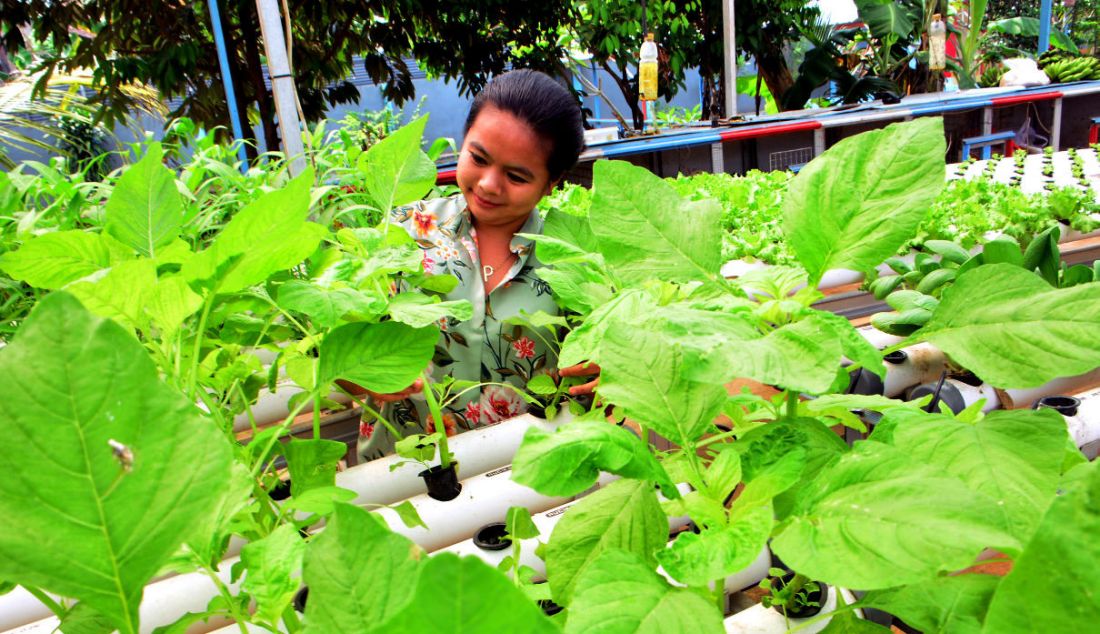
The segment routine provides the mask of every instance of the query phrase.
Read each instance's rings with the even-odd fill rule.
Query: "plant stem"
[[[426,373],[422,373],[421,378],[423,382],[423,391],[432,417],[434,421],[436,432],[440,434],[440,439],[438,443],[438,447],[440,459],[440,465],[442,469],[448,469],[451,465],[451,460],[448,446],[446,429],[443,423],[441,409],[440,405],[435,396],[433,387]]]
[[[797,418],[798,414],[799,398],[799,394],[797,390],[788,390],[787,395],[787,403],[786,420],[793,420]]]
[[[313,364],[313,382],[315,387],[313,391],[312,400],[313,405],[312,412],[313,434],[313,439],[318,441],[321,437],[320,429],[321,423],[321,417],[320,413],[321,407],[321,392],[318,388],[320,359],[318,358]]]
[[[685,456],[691,469],[697,481],[689,483],[696,489],[709,498],[709,491],[706,485],[702,469],[697,454],[697,449],[694,443],[690,443],[684,447]]]
[[[56,615],[58,619],[63,619],[67,611],[63,606],[43,591],[33,586],[24,585],[23,588],[31,594],[38,600],[46,606]]]
[[[195,391],[197,379],[197,372],[199,364],[199,358],[206,325],[213,305],[217,286],[211,290],[204,303],[203,308],[195,335],[191,365],[188,382],[188,388],[187,392],[189,399],[193,401],[195,398]]]

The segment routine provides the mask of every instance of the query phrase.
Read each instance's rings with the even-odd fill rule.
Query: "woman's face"
[[[510,113],[487,104],[481,111],[465,136],[457,168],[456,180],[466,200],[468,208],[479,225],[509,226],[522,224],[535,206],[553,187],[547,167],[550,150],[549,144],[538,136],[530,126]]]

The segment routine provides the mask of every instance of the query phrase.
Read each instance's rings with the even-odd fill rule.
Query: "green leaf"
[[[906,39],[913,31],[920,16],[915,16],[909,6],[904,3],[893,2],[878,0],[854,0],[860,19],[866,24],[872,36],[877,39],[882,39],[892,35],[899,39]]]
[[[674,282],[715,279],[721,266],[721,235],[713,229],[720,224],[721,209],[715,200],[690,201],[682,199],[669,184],[646,169],[622,161],[597,161],[593,168],[593,202],[588,220],[606,262],[627,282],[642,283],[653,278]]]
[[[413,528],[418,526],[427,529],[428,527],[420,516],[416,509],[409,500],[405,500],[400,503],[390,507],[398,516],[406,527]]]
[[[922,405],[919,401],[903,401],[878,395],[836,394],[827,394],[805,402],[800,405],[811,415],[821,415],[835,409],[841,409],[849,411],[872,411],[886,413],[897,409],[910,410],[919,410]]]
[[[422,116],[402,127],[371,147],[359,158],[358,165],[367,189],[380,210],[387,213],[391,208],[419,200],[426,196],[436,182],[436,165],[421,149],[421,141],[428,116]]]
[[[681,533],[671,546],[658,552],[657,559],[661,565],[674,579],[691,586],[703,586],[717,579],[723,579],[748,567],[760,554],[766,543],[772,529],[773,519],[771,505],[763,505],[746,514],[726,527],[706,530],[699,533],[687,532]]]
[[[747,480],[753,480],[770,465],[792,452],[804,451],[805,463],[800,482],[772,500],[777,519],[783,519],[791,512],[798,494],[836,457],[848,451],[848,447],[840,437],[818,420],[807,418],[789,419],[760,426],[743,435],[733,447],[742,454],[743,477]]]
[[[278,304],[283,309],[302,313],[310,317],[316,325],[326,328],[334,328],[344,316],[354,313],[367,316],[379,315],[386,309],[386,300],[382,297],[365,293],[356,289],[346,287],[330,289],[324,288],[304,280],[289,280],[278,288]]]
[[[382,631],[396,634],[405,633],[412,634],[433,632],[445,632],[457,634],[476,634],[494,632],[519,632],[535,634],[549,634],[560,631],[535,603],[527,599],[523,591],[505,576],[476,557],[460,558],[452,553],[440,553],[426,562],[416,585],[415,597],[411,604]],[[362,625],[344,631],[362,631]]]
[[[327,516],[333,513],[337,504],[352,502],[358,496],[355,491],[334,486],[319,486],[308,490],[291,498],[284,503],[284,508],[320,516]]]
[[[665,634],[670,632],[713,633],[723,632],[722,616],[715,606],[701,595],[686,589],[672,587],[643,559],[636,554],[619,550],[608,550],[601,553],[581,575],[565,630],[566,634],[626,634]]]
[[[409,387],[427,367],[432,358],[439,334],[436,328],[415,328],[396,322],[384,322],[375,324],[353,323],[338,327],[326,336],[320,347],[320,384],[328,384],[339,378],[349,380],[377,393],[393,393]]]
[[[65,290],[78,298],[86,308],[96,315],[114,320],[128,328],[145,330],[148,320],[145,313],[147,298],[152,290],[157,284],[155,263],[148,259],[137,259],[117,263],[107,270],[106,274],[94,280],[82,280],[69,285]]]
[[[519,539],[532,539],[538,537],[540,533],[539,530],[532,520],[530,513],[525,507],[519,506],[513,506],[508,509],[506,520],[506,526],[508,535],[514,540]]]
[[[923,581],[942,571],[958,570],[972,564],[979,553],[986,547],[1015,550],[1019,543],[1008,534],[992,500],[973,491],[956,478],[940,475],[940,471],[910,459],[904,451],[876,442],[861,442],[804,488],[793,513],[772,542],[772,548],[788,566],[812,578],[845,587],[877,589]],[[874,548],[870,550],[862,536],[874,535]]]
[[[803,448],[797,447],[763,464],[753,464],[763,462],[757,459],[754,451],[758,446],[746,451],[746,462],[753,466],[751,476],[746,478],[746,485],[731,507],[731,517],[742,517],[746,514],[765,506],[769,509],[769,517],[771,512],[771,501],[798,483],[806,467],[806,453]]]
[[[336,632],[384,632],[386,623],[402,611],[414,597],[421,566],[422,550],[408,539],[392,532],[377,515],[348,504],[339,504],[322,532],[310,543],[303,566],[303,579],[310,589],[309,599],[306,606],[306,632],[312,634]],[[363,574],[368,569],[372,574]]]
[[[309,211],[310,197],[309,193],[313,182],[313,171],[308,169],[281,189],[265,193],[236,213],[207,249],[196,254],[183,265],[182,272],[190,281],[204,281],[219,276],[218,291],[224,293],[236,292],[264,281],[273,273],[288,269],[298,264],[315,251],[319,242],[328,232],[327,228],[305,221]],[[219,269],[231,264],[228,271],[219,274]]]
[[[4,253],[0,258],[0,267],[13,278],[24,282],[36,288],[55,290],[111,265],[110,253],[100,235],[80,230],[72,230],[49,233],[27,240],[20,249]]]
[[[551,268],[541,268],[536,271],[539,277],[549,285],[559,306],[586,316],[613,301],[613,289],[605,278],[595,267],[588,264],[558,264]]]
[[[595,308],[582,324],[570,332],[563,342],[559,358],[559,366],[564,367],[587,361],[598,363],[600,359],[600,346],[607,329],[617,321],[627,324],[636,323],[652,306],[642,291],[628,290],[617,295],[610,301]]]
[[[178,392],[159,382],[158,372],[143,347],[116,323],[94,317],[70,295],[59,291],[43,298],[22,326],[13,343],[0,351],[0,431],[6,439],[0,446],[0,461],[10,485],[0,500],[0,513],[16,520],[19,528],[0,535],[0,578],[80,600],[107,617],[124,633],[138,632],[138,608],[143,586],[219,504],[229,477],[230,447],[221,431]]]
[[[1058,244],[1059,233],[1057,227],[1052,227],[1034,237],[1025,250],[1024,255],[1023,268],[1030,272],[1038,271],[1040,277],[1052,286],[1057,286],[1058,276],[1061,260]]]
[[[438,297],[431,297],[416,293],[402,293],[393,298],[390,302],[388,310],[393,319],[417,328],[422,328],[436,323],[446,317],[453,317],[459,321],[467,321],[472,317],[473,311],[472,304],[467,300],[440,301]]]
[[[960,265],[970,259],[971,255],[968,251],[957,244],[953,242],[944,240],[929,240],[924,243],[925,247],[933,253],[941,256],[944,262],[952,262]]]
[[[1054,289],[1030,272],[1007,264],[983,265],[964,274],[947,290],[931,319],[917,335],[936,345],[955,361],[973,372],[987,382],[1001,388],[1022,388],[1039,386],[1057,377],[1077,375],[1090,371],[1100,364],[1100,283],[1084,284],[1065,289]]]
[[[1088,474],[1052,503],[1033,537],[1015,563],[1012,570],[1003,580],[990,606],[984,625],[984,632],[1074,632],[1100,621],[1100,605],[1096,593],[1096,565],[1100,558],[1100,540],[1095,539],[1100,527],[1100,463],[1093,462],[1087,468]]]
[[[783,225],[790,246],[810,275],[814,287],[826,270],[838,268],[865,270],[895,253],[916,231],[927,210],[943,187],[945,175],[945,144],[942,119],[929,117],[892,125],[842,140],[805,166],[790,182],[786,198]]]
[[[539,261],[549,265],[572,262],[581,263],[593,263],[601,267],[604,259],[597,253],[591,253],[569,242],[541,234],[533,234],[517,233],[516,236],[530,239],[536,243],[536,253]]]
[[[668,520],[661,508],[651,483],[643,480],[617,480],[583,498],[569,508],[553,529],[546,551],[547,576],[555,601],[569,607],[575,597],[580,598],[585,595],[575,592],[578,580],[602,552],[609,550],[624,550],[634,554],[654,569],[656,564],[654,553],[665,547],[668,539]],[[578,609],[574,613],[579,615],[583,611]]]
[[[549,375],[545,374],[540,374],[531,378],[528,382],[526,387],[529,392],[540,395],[551,395],[557,393],[557,386]]]
[[[97,612],[86,603],[80,602],[71,607],[61,620],[60,629],[64,634],[109,634],[116,629],[111,620]]]
[[[149,144],[146,155],[139,161],[124,171],[116,183],[106,204],[106,231],[123,243],[146,257],[156,257],[157,249],[171,242],[178,236],[184,220],[184,202],[177,188],[174,173],[163,165],[163,155],[160,143]]]
[[[910,410],[892,412],[877,426],[874,439],[888,442],[918,461],[939,467],[943,473],[960,478],[971,488],[988,496],[998,504],[997,514],[1022,543],[1029,539],[1043,514],[1056,495],[1068,432],[1062,416],[1050,410],[1014,410],[994,411],[976,424],[968,424],[943,415],[931,415]]]
[[[323,439],[308,439],[292,438],[283,446],[290,475],[292,495],[296,496],[314,488],[329,486],[335,486],[335,476],[337,464],[347,453],[347,445],[339,441]]]
[[[709,348],[696,366],[687,368],[687,377],[727,382],[735,378],[746,378],[792,390],[816,394],[828,391],[836,376],[842,352],[841,342],[835,337],[835,329],[832,323],[815,312],[805,319],[776,329],[761,338],[738,341],[736,345],[725,345]]]
[[[601,372],[598,390],[600,396],[623,409],[626,416],[679,444],[694,440],[713,427],[713,420],[721,411],[728,394],[722,386],[695,382],[685,379],[683,351],[667,338],[645,327],[608,328],[601,344]]]
[[[898,617],[911,627],[923,632],[947,632],[962,634],[979,634],[990,602],[1002,578],[996,576],[977,574],[939,577],[911,585],[868,592],[862,599],[862,603],[888,612]]]
[[[731,448],[722,449],[708,467],[704,475],[704,482],[711,497],[716,500],[723,501],[730,495],[742,479],[742,472],[740,454]]]
[[[596,253],[599,249],[599,243],[592,229],[587,216],[578,216],[566,213],[556,209],[551,209],[546,215],[542,231],[542,235],[573,245],[583,252]],[[540,253],[538,258],[543,259]]]
[[[852,612],[848,611],[830,617],[825,628],[821,630],[819,634],[889,634],[897,630],[882,626],[858,617]]]
[[[552,433],[536,427],[529,428],[513,460],[512,479],[545,495],[558,496],[573,496],[591,487],[602,471],[659,483],[670,489],[672,484],[667,475],[643,442],[627,430],[602,420],[585,420],[581,419],[562,426]]]
[[[882,353],[869,342],[851,323],[848,319],[841,315],[823,311],[814,311],[810,313],[817,319],[821,320],[832,329],[834,335],[840,342],[844,356],[882,378],[886,377],[886,369],[883,362]]]
[[[202,305],[202,298],[191,290],[189,286],[183,278],[178,276],[172,276],[159,279],[145,299],[145,312],[152,318],[153,324],[159,328],[161,340],[169,340],[180,327],[186,319],[195,313]]]
[[[983,245],[981,255],[982,263],[987,264],[1004,263],[1019,266],[1023,266],[1023,255],[1016,240],[1009,236],[1000,236],[997,238],[987,242]]]
[[[261,622],[276,623],[289,606],[300,585],[298,577],[306,547],[296,527],[284,523],[263,539],[246,544],[241,551],[241,560],[247,571],[241,588],[249,593],[256,602],[256,616]]]

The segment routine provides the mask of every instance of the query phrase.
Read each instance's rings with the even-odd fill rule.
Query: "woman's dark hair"
[[[552,181],[558,180],[565,172],[574,166],[585,146],[584,141],[582,114],[577,101],[569,90],[547,75],[530,69],[520,69],[507,72],[492,79],[474,99],[465,123],[464,134],[468,132],[484,107],[488,105],[509,113],[528,124],[538,136],[550,142],[552,146],[547,167]]]

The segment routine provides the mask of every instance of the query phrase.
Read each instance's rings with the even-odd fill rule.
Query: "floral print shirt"
[[[447,317],[439,323],[441,333],[430,376],[437,381],[448,374],[459,380],[507,383],[523,388],[531,377],[556,369],[556,355],[546,344],[550,334],[504,323],[510,318],[541,311],[554,315],[559,313],[548,285],[533,273],[539,266],[531,240],[516,235],[509,246],[517,258],[499,285],[486,295],[476,236],[464,198],[460,195],[418,202],[392,211],[392,220],[403,227],[421,246],[425,274],[453,274],[459,283],[443,300],[468,300],[473,306],[473,318],[462,323]],[[443,421],[449,435],[485,425],[490,425],[525,412],[526,404],[512,389],[492,385],[468,392],[444,409]],[[385,407],[381,412],[403,435],[435,431],[425,399],[420,395]],[[358,450],[360,460],[371,460],[393,452],[394,437],[366,413],[360,426]],[[518,233],[537,234],[542,230],[542,218],[534,210]]]

